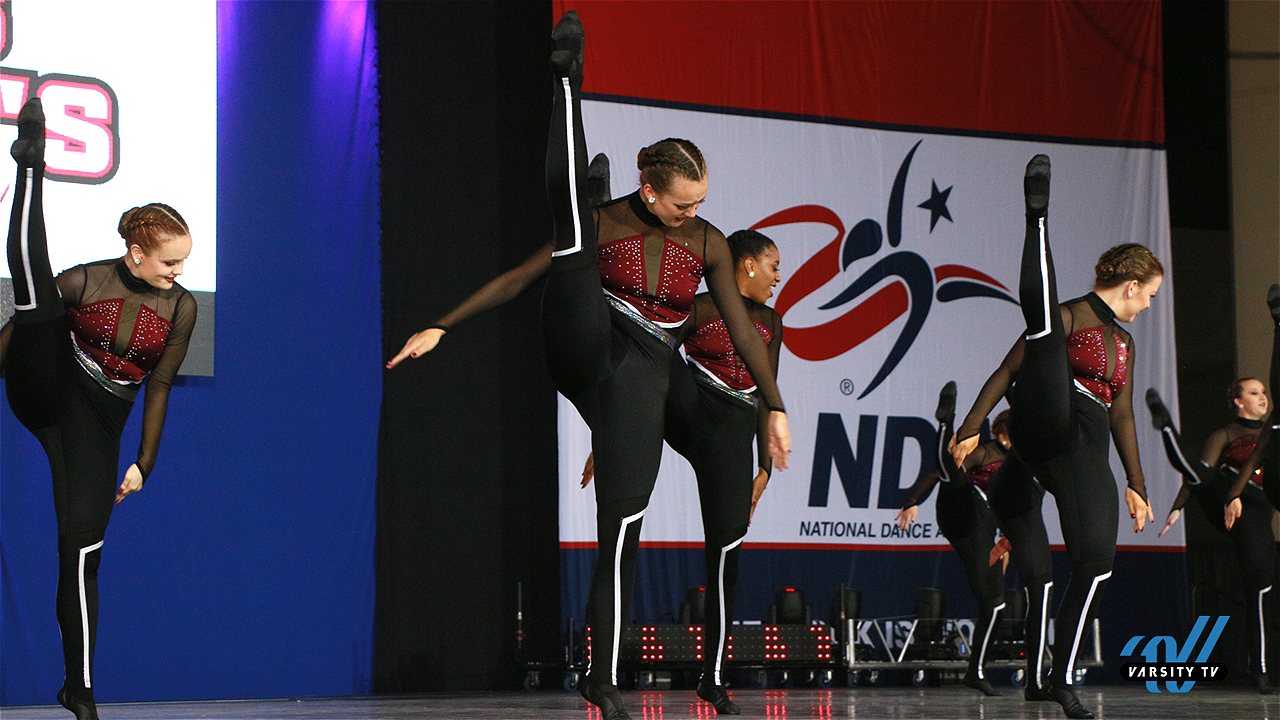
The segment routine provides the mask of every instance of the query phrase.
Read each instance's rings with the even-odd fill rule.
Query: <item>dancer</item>
[[[789,437],[784,407],[770,368],[768,355],[734,286],[732,259],[723,235],[696,214],[708,191],[706,167],[699,149],[687,140],[666,139],[639,152],[640,190],[593,211],[582,200],[587,157],[580,111],[584,35],[575,13],[567,12],[553,31],[552,67],[557,77],[547,159],[547,181],[555,229],[552,265],[544,297],[543,316],[547,361],[555,385],[575,406],[591,428],[596,470],[598,554],[588,607],[591,636],[589,667],[580,692],[610,720],[628,718],[616,686],[621,625],[628,619],[640,525],[657,475],[676,341],[671,331],[687,319],[698,283],[703,276],[737,350],[758,386],[758,393],[768,410],[769,452],[778,467],[786,469]]]
[[[1206,441],[1198,461],[1190,460],[1168,410],[1154,388],[1147,390],[1146,399],[1154,427],[1160,432],[1170,462],[1183,476],[1183,483],[1160,533],[1164,534],[1177,523],[1188,500],[1194,495],[1210,523],[1227,533],[1236,552],[1249,598],[1246,620],[1250,639],[1250,670],[1261,693],[1272,694],[1274,690],[1267,678],[1266,648],[1272,604],[1267,598],[1271,590],[1276,558],[1275,541],[1271,527],[1274,510],[1260,488],[1261,473],[1257,472],[1234,501],[1246,509],[1236,522],[1224,508],[1241,467],[1253,453],[1269,404],[1265,388],[1256,378],[1241,378],[1232,383],[1228,396],[1237,418],[1231,423],[1213,432]]]
[[[191,236],[185,221],[170,206],[155,203],[125,211],[118,226],[127,248],[124,257],[77,266],[54,277],[50,267],[42,206],[44,118],[39,99],[28,100],[18,115],[19,135],[11,150],[18,168],[6,253],[14,284],[16,313],[0,337],[0,363],[6,373],[8,400],[15,415],[41,443],[50,461],[57,519],[59,570],[56,607],[63,647],[66,677],[56,699],[79,720],[97,720],[92,674],[98,610],[98,570],[106,527],[114,504],[140,489],[155,465],[172,380],[181,365],[196,318],[196,302],[176,281],[191,250]],[[141,444],[120,485],[115,491],[121,433],[143,379],[148,377]]]
[[[1276,437],[1280,432],[1280,408],[1272,404],[1270,415],[1264,422],[1254,451],[1241,467],[1236,482],[1229,492],[1225,519],[1228,529],[1243,510],[1241,503],[1236,501],[1242,494],[1248,482],[1255,479],[1255,473],[1260,469],[1264,477],[1269,475],[1273,480],[1269,483],[1263,483],[1263,490],[1274,508],[1280,508],[1280,483],[1275,480],[1280,477],[1280,440]],[[1273,325],[1273,347],[1270,370],[1270,382],[1273,389],[1280,385],[1280,284],[1273,284],[1268,291],[1267,302]]]
[[[732,623],[740,550],[751,519],[773,469],[764,424],[767,417],[755,395],[756,384],[744,362],[736,352],[711,295],[697,295],[689,318],[677,333],[688,359],[689,372],[674,372],[666,419],[666,441],[691,463],[697,479],[705,542],[704,547],[708,614],[704,629],[703,674],[696,693],[714,706],[719,714],[740,714],[723,684],[723,666],[728,630]],[[780,316],[764,304],[781,278],[779,253],[773,241],[757,231],[741,230],[730,235],[728,241],[735,264],[736,283],[758,332],[768,347],[772,374],[776,378],[783,328]],[[592,456],[584,469],[582,487],[589,485],[595,468]],[[753,472],[753,437],[756,464]]]
[[[993,440],[980,445],[966,457],[963,468],[956,467],[946,450],[954,427],[956,384],[949,381],[941,391],[935,416],[939,423],[938,444],[938,467],[920,475],[895,520],[903,531],[916,519],[920,505],[940,482],[936,516],[939,528],[961,560],[969,586],[979,606],[979,617],[973,632],[968,668],[962,682],[988,696],[1001,696],[985,676],[985,660],[996,618],[1005,607],[1003,570],[989,560],[991,548],[998,532],[997,519],[987,503],[986,491],[991,478],[1005,460],[1011,445],[1007,431],[1007,411],[1000,413],[992,424]]]
[[[1048,491],[1054,494],[1073,573],[1058,611],[1051,673],[1047,690],[1071,718],[1094,717],[1082,706],[1072,687],[1075,659],[1102,583],[1111,576],[1118,525],[1116,488],[1108,460],[1109,435],[1115,442],[1127,475],[1126,503],[1137,533],[1151,516],[1139,459],[1132,409],[1132,387],[1127,381],[1135,360],[1133,338],[1115,323],[1130,321],[1149,306],[1163,279],[1163,267],[1143,245],[1125,244],[1106,251],[1097,262],[1094,292],[1058,306],[1054,269],[1046,232],[1051,165],[1047,156],[1037,154],[1028,165],[1024,181],[1027,220],[1019,292],[1026,330],[988,381],[953,441],[953,457],[959,466],[978,443],[978,426],[1007,390],[1011,404],[1010,429],[1016,451]],[[1027,548],[1013,535],[1014,553],[1033,551],[1049,563],[1048,546]],[[1021,482],[1026,500],[1034,495],[1029,477]]]

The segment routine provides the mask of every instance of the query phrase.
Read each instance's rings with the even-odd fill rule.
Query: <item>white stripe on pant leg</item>
[[[20,237],[20,252],[23,263],[23,270],[25,275],[29,302],[25,304],[18,304],[15,296],[15,310],[28,310],[35,309],[37,305],[29,252],[29,222],[34,170],[33,168],[25,168],[27,182],[22,202]]]
[[[614,603],[612,655],[610,665],[610,678],[613,685],[617,685],[617,669],[620,645],[621,620],[621,558],[628,526],[643,517],[645,510],[641,510],[639,513],[623,518],[616,543],[614,562]]]
[[[98,550],[103,546],[104,540],[97,543],[80,549],[78,571],[78,584],[82,630],[83,667],[84,688],[91,688],[90,665],[90,633],[85,584],[85,566],[87,554]]]
[[[1054,583],[1052,581],[1042,586],[1042,599],[1039,626],[1039,651],[1036,658],[1035,667],[1035,682],[1038,689],[1042,689],[1043,661],[1046,637],[1049,595]]]
[[[1041,217],[1038,222],[1039,232],[1040,264],[1041,268],[1044,314],[1044,329],[1040,332],[1026,335],[1026,340],[1033,340],[1047,335],[1051,332],[1050,312],[1055,309],[1049,307],[1049,276],[1048,271],[1045,217]]]
[[[947,482],[953,482],[947,471],[943,455],[946,450],[944,442],[944,438],[950,430],[949,426],[945,422],[940,425],[940,431],[938,436],[937,455],[939,471],[943,480]]]
[[[1002,603],[994,608],[993,607],[992,616],[988,628],[983,638],[978,656],[977,673],[978,679],[985,679],[983,670],[985,661],[985,653],[988,646],[991,635],[995,626],[996,619],[1000,611],[1006,607],[1006,603]]]
[[[576,180],[575,147],[572,95],[568,78],[561,78],[566,106],[565,119],[566,141],[568,165],[569,193],[571,204],[575,243],[573,247],[563,250],[555,250],[551,253],[553,258],[578,252],[582,249],[582,230],[580,222]]]
[[[721,680],[721,672],[723,652],[727,637],[724,576],[725,562],[727,554],[742,543],[746,536],[742,536],[732,543],[721,548],[718,569],[717,585],[718,591],[718,603],[719,633],[713,677],[714,684],[718,686],[723,684]]]
[[[1267,673],[1266,662],[1266,631],[1264,615],[1264,600],[1263,595],[1271,590],[1272,585],[1258,592],[1258,604],[1259,634],[1260,646],[1259,651],[1260,669],[1263,674]]]
[[[1178,470],[1187,477],[1189,484],[1199,484],[1200,478],[1190,461],[1186,458],[1171,426],[1166,426],[1161,429],[1162,434],[1166,436],[1169,446],[1173,448],[1177,463],[1179,465]],[[1202,466],[1205,464],[1200,460]]]
[[[1107,573],[1094,577],[1082,608],[1080,617],[1069,655],[1067,659],[1065,682],[1068,685],[1072,685],[1075,658],[1081,640],[1093,597],[1100,582],[1111,577],[1112,572],[1108,571]]]

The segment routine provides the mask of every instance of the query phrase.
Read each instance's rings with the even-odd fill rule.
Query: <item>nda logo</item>
[[[1145,681],[1148,692],[1160,693],[1159,682],[1164,681],[1167,691],[1173,693],[1188,693],[1197,681],[1215,681],[1223,678],[1220,667],[1215,663],[1210,663],[1209,658],[1229,618],[1225,616],[1218,617],[1201,645],[1201,638],[1209,621],[1209,616],[1199,616],[1182,646],[1171,636],[1132,636],[1122,650],[1121,657],[1133,657],[1141,644],[1140,660],[1125,665],[1125,678],[1131,681]]]

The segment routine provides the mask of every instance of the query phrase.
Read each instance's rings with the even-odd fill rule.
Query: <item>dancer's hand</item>
[[[131,464],[127,470],[114,500],[115,504],[119,504],[125,497],[142,489],[144,481],[141,471],[136,464]]]
[[[1157,536],[1162,537],[1179,521],[1181,514],[1181,509],[1174,509],[1167,516],[1164,526]]]
[[[1007,567],[1008,558],[1011,548],[1011,543],[1006,536],[1002,536],[995,544],[989,553],[988,566],[990,567],[1003,560]]]
[[[435,349],[446,331],[439,328],[429,328],[411,336],[398,354],[386,363],[387,370],[393,368],[406,358],[416,358]]]
[[[759,469],[757,474],[753,481],[751,509],[749,516],[749,526],[760,498],[765,490],[770,479],[768,474],[763,469]]]
[[[580,487],[585,489],[590,483],[594,476],[594,453],[590,453],[584,465]]]
[[[780,411],[771,411],[768,418],[768,443],[770,454],[776,468],[783,470],[787,469],[789,465],[789,456],[791,452],[791,446],[787,413]]]
[[[1236,521],[1242,514],[1242,502],[1240,498],[1236,498],[1226,505],[1224,509],[1224,521],[1226,529],[1230,531]]]
[[[948,446],[948,450],[952,457],[957,468],[964,468],[964,459],[975,449],[979,443],[980,437],[975,435],[963,441],[957,442],[956,438],[953,434]]]
[[[1126,488],[1126,502],[1131,516],[1134,520],[1134,532],[1142,532],[1145,526],[1148,521],[1154,522],[1154,515],[1148,503],[1136,492],[1131,488]]]
[[[911,523],[915,522],[918,512],[918,505],[912,505],[911,507],[903,508],[895,518],[895,520],[900,530],[906,530]]]

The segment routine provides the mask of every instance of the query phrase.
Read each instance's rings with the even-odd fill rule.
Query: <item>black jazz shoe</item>
[[[1049,156],[1037,153],[1027,165],[1024,178],[1024,192],[1027,217],[1044,217],[1047,211],[1049,196],[1051,170]]]
[[[33,97],[28,100],[20,110],[17,118],[18,130],[18,137],[11,147],[11,155],[20,167],[33,167],[43,162],[45,146],[45,118],[40,99]]]
[[[709,683],[704,679],[698,686],[696,690],[698,697],[714,706],[718,714],[731,715],[737,715],[742,712],[737,705],[732,702],[724,686]]]
[[[614,685],[598,685],[585,679],[579,686],[581,696],[590,703],[598,707],[601,715],[601,720],[631,720],[629,714],[623,709],[620,694]]]

